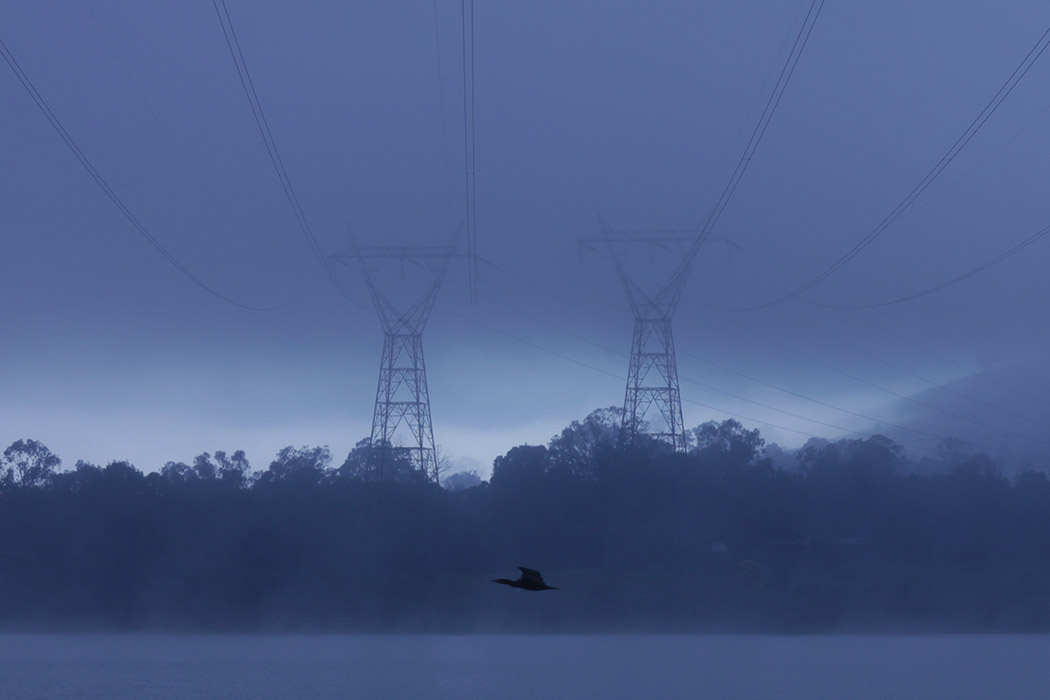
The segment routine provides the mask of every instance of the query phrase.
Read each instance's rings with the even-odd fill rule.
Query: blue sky
[[[209,1],[153,3],[36,0],[0,6],[0,37],[85,154],[135,215],[180,263],[223,294],[268,311],[246,311],[218,301],[187,280],[134,230],[72,156],[6,65],[0,73],[0,204],[4,262],[0,283],[0,443],[28,436],[44,441],[67,461],[128,459],[147,470],[206,451],[244,449],[259,468],[283,445],[328,444],[338,459],[369,431],[382,336],[374,311],[340,296],[315,261],[282,194]],[[872,229],[942,157],[1050,25],[1046,3],[828,3],[757,151],[694,270],[674,319],[686,423],[736,416],[783,445],[872,429],[905,417],[899,398],[988,371],[1005,382],[1022,367],[1026,392],[1044,392],[1048,244],[1042,241],[963,283],[908,303],[867,310],[831,309],[826,304],[868,304],[919,291],[969,270],[1048,224],[1050,57],[1043,56],[962,152],[909,211],[850,264],[798,299],[759,311],[725,311],[773,300],[817,275]],[[522,442],[541,443],[570,421],[622,400],[632,321],[608,260],[578,253],[577,240],[600,235],[599,215],[615,229],[691,229],[703,222],[737,163],[809,2],[559,2],[475,3],[475,91],[478,252],[483,256],[478,303],[471,305],[464,265],[453,263],[425,336],[436,440],[450,456],[486,470],[493,457]],[[456,2],[227,2],[276,143],[318,242],[329,254],[349,249],[348,227],[366,244],[442,244],[465,220],[460,4]],[[983,396],[982,422],[1009,428],[1011,395],[1001,387]],[[367,294],[353,268],[338,272],[359,303]],[[664,269],[640,256],[636,274],[658,281]],[[936,432],[967,434],[973,426],[947,421]],[[930,450],[934,438],[911,434],[912,451]]]

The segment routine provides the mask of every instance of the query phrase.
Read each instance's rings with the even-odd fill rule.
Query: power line
[[[976,397],[961,392],[906,369],[869,351],[847,342],[840,335],[820,329],[796,316],[793,322],[829,336],[861,353],[893,368],[942,390],[959,396],[1029,422],[1035,423],[1039,422],[1028,416]],[[878,332],[895,337],[898,341],[906,342],[936,359],[961,371],[970,377],[978,378],[986,382],[1008,390],[1028,400],[1050,406],[1046,400],[1039,398],[974,371],[904,336],[892,329],[880,328]],[[724,311],[734,311],[738,310],[710,303],[705,305],[711,310]],[[806,301],[812,305],[828,308],[856,308],[854,307],[836,307],[832,305]],[[1036,235],[1043,235],[1048,231],[1042,230]],[[737,322],[733,322],[739,327],[744,327]],[[747,251],[754,256],[754,251]],[[1034,241],[1021,242],[1026,244]],[[753,329],[747,329],[754,333]]]
[[[437,89],[439,101],[439,108],[441,131],[443,172],[447,199],[446,204],[449,208],[450,220],[452,216],[451,208],[454,200],[450,177],[448,141],[444,89],[444,75],[440,34],[438,0],[432,0],[434,23],[435,55],[435,64],[437,75]]]
[[[720,389],[712,385],[684,376],[682,380],[716,393],[798,419],[804,420],[819,425],[841,431],[848,434],[856,434],[855,430],[815,419],[796,413],[777,408],[771,405]],[[580,334],[566,329],[513,306],[505,300],[498,300],[490,294],[484,295],[510,311],[541,324],[545,325],[564,334],[602,350],[616,355],[621,358],[629,358],[629,355],[587,338]]]
[[[758,107],[761,102],[762,96],[766,94],[766,89],[781,63],[781,58],[792,39],[793,32],[786,33],[774,60],[753,99],[744,119],[740,121],[732,139],[728,144],[723,153],[716,158],[718,165],[713,171],[720,174],[727,166],[731,159],[731,155],[736,152],[740,140]],[[705,185],[696,202],[690,209],[688,220],[701,217],[698,213],[694,218],[694,213],[702,209],[701,201],[706,195],[708,190],[714,186],[713,182]],[[807,3],[801,2],[791,22],[790,27],[794,27],[798,21]],[[695,235],[696,230],[689,232]]]
[[[695,259],[733,195],[765,133],[793,75],[824,4],[824,0],[812,0],[789,54],[742,155],[716,204],[699,229],[695,241],[679,265],[678,270],[656,296],[661,297],[676,289],[680,295]]]
[[[993,149],[983,158],[939,191],[924,198],[922,202],[909,208],[909,211],[901,216],[904,218],[931,205],[984,167],[1012,144],[1021,136],[1036,124],[1044,124],[1046,115],[1050,110],[1049,104],[1033,117],[1022,127]]]
[[[453,312],[457,316],[476,324],[492,332],[503,336],[542,352],[571,363],[621,381],[625,381],[625,377],[572,357],[488,324],[476,318]],[[684,397],[683,402],[699,406],[724,415],[742,419],[761,426],[765,426],[811,438],[824,439],[824,436],[771,422],[767,420],[736,412]],[[716,391],[789,416],[841,430],[849,435],[858,436],[863,433],[830,424],[741,397],[686,379],[692,383],[696,383]],[[853,414],[872,422],[942,441],[942,436],[897,425],[859,414]],[[897,439],[898,443],[904,445],[911,453],[922,453],[927,457],[932,454],[929,450]],[[849,413],[849,411],[825,404],[829,407]],[[598,344],[598,346],[611,352],[616,352]],[[574,336],[571,332],[560,329],[564,332]]]
[[[947,439],[943,435],[891,422],[832,404],[758,378],[696,354],[678,349],[681,354],[743,379],[822,407],[873,423],[916,435],[940,441]],[[854,375],[762,335],[748,328],[735,324],[774,345],[851,379],[899,398],[958,419],[974,423],[1003,434],[1042,443],[1046,441],[1008,431],[989,424],[969,419],[922,402]],[[624,324],[581,305],[574,300],[562,296],[515,273],[504,265],[498,265],[502,274],[516,277],[551,297],[581,309],[590,314],[603,319],[621,328],[627,328]],[[805,416],[767,405],[763,407],[791,416],[816,423],[822,423]],[[580,336],[570,331],[566,331],[549,322],[539,322],[576,337]],[[729,393],[687,378],[688,382],[709,388],[724,394]],[[982,444],[973,446],[991,453],[997,451]],[[610,352],[619,353],[594,342],[583,339],[589,343]],[[758,405],[763,405],[743,397],[736,397]],[[838,426],[826,425],[841,430],[848,430]],[[497,265],[491,261],[482,259],[488,264]],[[709,407],[713,410],[724,410],[719,408]],[[759,422],[764,422],[753,418],[747,418]],[[849,431],[855,435],[858,431]],[[534,343],[528,344],[539,347]]]
[[[453,311],[452,313],[491,332],[505,337],[544,353],[622,382],[626,381],[625,377],[551,349],[538,343],[531,341],[467,315]],[[736,413],[688,399],[683,399],[683,401],[756,423],[811,437],[820,437],[818,435],[778,425],[746,415]]]
[[[973,268],[955,277],[917,292],[883,301],[865,304],[845,305],[811,301],[806,302],[814,305],[829,308],[857,310],[858,309],[870,309],[893,305],[910,301],[932,294],[959,283],[988,269],[1021,251],[1040,240],[1050,233],[1050,224],[1009,248],[1003,251]]]
[[[1004,413],[1031,423],[1041,423],[1032,418],[985,400],[968,395],[955,389],[929,379],[876,355],[869,351],[849,343],[839,335],[825,331],[796,317],[794,323],[822,332],[834,338],[839,342],[852,348],[856,351],[937,388]],[[1042,401],[1013,387],[1000,383],[966,368],[938,354],[891,330],[881,330],[896,337],[900,340],[908,342],[941,361],[965,372],[968,376],[977,377],[1018,394],[1032,401]],[[756,331],[736,321],[727,319],[724,315],[715,313],[719,311],[736,311],[722,306],[711,304],[706,304],[710,312],[716,315],[721,320],[760,337],[765,337]],[[830,366],[802,352],[794,349],[788,348],[777,342],[767,339],[767,341],[778,345],[813,362]],[[1039,232],[1014,248],[1018,249],[1033,242],[1038,238],[1050,232],[1050,227]],[[1012,249],[983,265],[984,269],[1008,254],[1012,254],[1018,250]],[[829,304],[819,304],[815,302],[806,302],[818,306],[830,308],[859,308],[837,306]],[[1004,429],[985,425],[1001,432],[1012,434]],[[976,269],[967,274],[974,274],[980,270]]]
[[[1050,441],[1021,434],[955,413],[887,388],[848,372],[766,336],[726,318],[718,312],[713,312],[725,323],[731,324],[763,339],[768,343],[804,358],[818,365],[857,382],[883,392],[896,398],[935,412],[985,428],[996,431],[1008,436],[1046,445],[1050,445]]]
[[[465,174],[467,247],[471,297],[476,301],[477,287],[476,210],[475,107],[475,78],[474,5],[473,0],[461,0],[462,50]]]
[[[882,221],[849,250],[819,274],[790,292],[760,305],[738,310],[751,310],[769,307],[797,297],[828,278],[854,258],[893,224],[938,177],[973,138],[1019,83],[1050,44],[1050,27],[1048,27],[1007,79],[941,158]]]
[[[890,422],[832,404],[757,378],[695,354],[683,351],[682,354],[738,377],[799,399],[867,421],[940,441],[944,439],[944,436]],[[684,379],[689,382],[780,413],[856,435],[857,431],[826,423],[806,416],[781,409],[721,390],[689,378]],[[602,318],[622,328],[627,328],[621,323],[592,311],[539,285],[529,282],[552,297],[576,306],[591,314]],[[540,322],[575,337],[580,337],[571,331],[567,331],[549,322]],[[621,355],[618,351],[612,350],[600,344],[584,339],[584,341],[610,352]],[[722,409],[683,399],[683,401],[700,405],[732,415],[736,415]],[[560,355],[531,342],[522,341],[549,354]],[[743,416],[749,420],[770,425],[774,427],[782,427],[751,417]],[[500,267],[503,272],[522,278],[501,265]],[[570,358],[564,358],[582,365],[586,365]],[[598,370],[608,375],[613,376],[609,372]],[[814,437],[821,437],[814,434],[804,433]],[[493,263],[483,259],[484,262]],[[795,430],[793,432],[804,432]]]
[[[226,208],[220,201],[216,194],[215,188],[206,184],[197,168],[192,164],[184,151],[164,126],[160,117],[148,99],[144,90],[118,49],[116,44],[89,0],[82,0],[104,40],[140,101],[150,117],[156,134],[178,158],[184,169],[198,185],[202,195],[209,199],[217,212]],[[247,236],[243,223],[238,221],[235,225]]]
[[[236,68],[242,87],[251,107],[253,117],[265,144],[269,158],[276,172],[286,198],[291,207],[298,226],[318,263],[332,283],[348,301],[363,308],[369,307],[356,301],[338,279],[316,238],[301,206],[274,139],[248,68],[230,15],[225,0],[212,0],[228,48]]]
[[[533,341],[528,340],[509,332],[491,325],[473,317],[452,310],[454,315],[473,323],[491,332],[508,338],[532,348],[579,366],[618,380],[622,382],[626,379],[622,376],[548,348]]]
[[[793,322],[814,331],[819,332],[860,354],[875,360],[904,374],[930,385],[934,388],[968,400],[1030,423],[1041,423],[1028,415],[1020,413],[978,397],[972,396],[940,382],[935,381],[877,355],[848,341],[839,334],[826,331],[796,317]],[[1050,428],[1048,424],[1042,423],[1044,427]]]
[[[172,266],[186,278],[211,295],[227,303],[242,309],[256,311],[269,310],[242,303],[218,291],[191,271],[163,246],[149,230],[134,214],[91,162],[70,134],[65,128],[24,71],[6,44],[0,38],[0,53],[22,85],[63,141],[95,182],[140,235]]]
[[[1049,406],[1050,404],[1045,397],[1037,397],[991,377],[984,373],[972,370],[937,352],[905,336],[901,335],[892,329],[883,331],[909,344],[937,359],[963,372],[969,377],[980,379],[985,382],[1009,391],[1029,401]]]

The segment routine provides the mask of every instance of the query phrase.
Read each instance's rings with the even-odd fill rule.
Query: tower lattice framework
[[[696,236],[684,236],[674,232],[609,232],[604,238],[582,242],[586,244],[597,243],[604,245],[610,256],[634,317],[632,342],[625,393],[622,431],[625,444],[635,444],[642,433],[667,442],[676,451],[685,451],[687,447],[672,326],[672,318],[679,301],[686,277],[677,269],[655,293],[647,291],[627,270],[627,257],[640,246],[666,248],[676,244],[693,242]]]
[[[677,451],[685,451],[686,444],[671,319],[662,317],[642,317],[635,315],[634,326],[627,384],[625,392],[623,428],[625,442],[629,444],[635,443],[650,410],[653,406],[660,413],[660,428],[647,434],[669,443]]]
[[[338,260],[354,259],[358,262],[367,284],[370,296],[384,331],[384,338],[372,425],[368,468],[372,479],[381,480],[393,477],[391,470],[397,457],[407,456],[413,466],[432,481],[438,482],[439,472],[432,423],[422,335],[454,251],[453,247],[416,246],[356,248],[352,255],[334,256]],[[428,284],[407,308],[399,308],[380,287],[378,274],[383,262],[392,260],[411,265],[429,277]],[[399,430],[408,436],[408,440],[400,441]]]

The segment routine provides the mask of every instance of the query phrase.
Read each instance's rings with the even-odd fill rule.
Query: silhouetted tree
[[[482,481],[477,471],[470,470],[453,473],[443,479],[441,484],[448,490],[454,492],[461,491],[481,485]]]
[[[218,466],[217,471],[220,481],[229,486],[239,489],[246,488],[251,474],[250,464],[243,450],[237,450],[229,457],[225,451],[215,451],[214,459]]]
[[[1001,469],[987,453],[977,453],[968,456],[955,466],[950,475],[953,481],[970,485],[979,485],[984,486],[1001,485],[1004,481]]]
[[[692,453],[711,464],[731,468],[738,468],[753,464],[760,456],[765,442],[757,429],[747,430],[737,420],[729,419],[718,423],[710,421],[692,429]]]
[[[260,475],[258,483],[264,485],[283,485],[300,487],[320,485],[325,479],[331,459],[328,447],[307,447],[297,448],[286,446],[280,450],[265,472]]]
[[[820,443],[808,442],[797,454],[803,473],[821,472],[829,470],[844,470],[854,473],[894,472],[902,470],[908,461],[904,448],[887,437],[880,435],[875,435],[865,439],[846,439],[831,443],[826,442]]]
[[[553,454],[547,447],[522,445],[510,449],[505,455],[496,457],[493,463],[493,473],[489,483],[495,488],[524,488],[538,483],[553,462]]]
[[[0,626],[31,626],[50,619],[81,626],[251,629],[276,624],[290,628],[391,629],[402,624],[419,629],[484,628],[491,620],[552,629],[591,629],[630,617],[649,628],[833,629],[843,623],[940,628],[1049,630],[1050,613],[1050,479],[1044,471],[1026,471],[1010,481],[988,455],[966,454],[948,471],[915,472],[902,447],[883,436],[808,443],[799,453],[799,470],[778,469],[763,451],[762,436],[732,420],[698,426],[690,453],[673,453],[667,444],[644,436],[631,446],[618,445],[618,409],[603,409],[569,426],[544,446],[515,446],[494,461],[491,483],[453,492],[461,482],[477,484],[477,475],[451,475],[443,489],[422,479],[402,450],[398,480],[371,481],[367,440],[359,442],[336,471],[325,447],[283,448],[264,473],[252,479],[244,452],[201,454],[190,464],[169,461],[158,473],[143,474],[128,462],[111,462],[103,468],[84,462],[63,473],[45,451],[20,440],[2,459],[7,485],[0,493]],[[519,564],[539,566],[573,595],[513,602],[483,594],[492,575]]]
[[[213,480],[217,477],[219,468],[217,464],[213,462],[211,456],[207,451],[194,458],[193,467],[193,471],[198,478],[204,480]]]
[[[165,463],[161,470],[161,476],[164,481],[169,483],[176,484],[186,483],[192,481],[196,481],[199,477],[193,468],[183,462],[174,462],[170,461]]]
[[[552,463],[578,477],[589,478],[594,476],[600,459],[603,454],[616,450],[620,445],[623,410],[615,406],[593,410],[582,422],[574,421],[549,443],[550,456]]]
[[[335,470],[335,476],[340,479],[347,480],[356,479],[365,481],[370,479],[369,466],[371,439],[367,438],[358,441],[348,454],[342,465]]]
[[[409,450],[388,444],[373,446],[370,437],[357,442],[341,466],[333,473],[337,479],[348,480],[374,481],[380,478],[379,461],[382,460],[382,479],[386,481],[410,484],[425,484],[428,478],[413,464]]]
[[[31,439],[20,439],[13,443],[3,452],[3,456],[0,460],[0,480],[6,483],[12,483],[28,487],[41,486],[49,480],[61,463],[60,458],[55,455],[42,443]]]

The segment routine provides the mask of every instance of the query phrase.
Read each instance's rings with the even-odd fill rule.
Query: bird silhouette
[[[521,572],[521,576],[515,580],[511,580],[503,578],[493,579],[492,582],[504,584],[513,587],[531,591],[554,590],[558,588],[547,585],[539,571],[524,567],[518,567]]]

